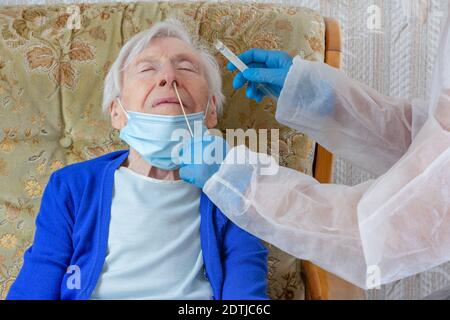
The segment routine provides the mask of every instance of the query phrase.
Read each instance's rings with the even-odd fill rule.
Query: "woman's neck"
[[[179,174],[179,170],[164,170],[153,166],[143,159],[134,149],[131,149],[127,158],[122,164],[122,166],[126,167],[135,172],[139,174],[160,180],[180,180]]]

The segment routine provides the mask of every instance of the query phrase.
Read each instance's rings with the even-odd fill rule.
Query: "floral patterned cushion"
[[[219,129],[234,128],[280,129],[281,164],[311,175],[314,142],[302,134],[278,124],[274,119],[275,105],[269,98],[259,105],[246,99],[244,91],[233,91],[231,83],[233,74],[225,69],[226,60],[214,50],[211,44],[218,37],[235,52],[239,53],[252,47],[287,50],[292,55],[298,54],[306,59],[320,61],[324,59],[325,28],[322,16],[308,9],[259,4],[235,4],[188,2],[162,2],[157,3],[98,4],[0,7],[0,246],[0,297],[4,299],[22,264],[24,251],[32,244],[36,218],[42,194],[51,172],[68,164],[85,160],[128,147],[118,139],[118,132],[112,129],[109,117],[102,114],[101,107],[103,80],[123,44],[135,34],[168,17],[176,17],[184,23],[197,40],[214,53],[222,68],[224,85],[223,90],[227,100],[219,125]],[[269,295],[275,299],[304,299],[304,290],[299,261],[269,245],[270,249]]]

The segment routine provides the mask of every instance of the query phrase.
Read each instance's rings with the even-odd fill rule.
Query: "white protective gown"
[[[378,175],[377,179],[354,186],[318,183],[314,178],[287,168],[280,167],[276,175],[262,174],[258,164],[238,165],[232,164],[235,157],[244,157],[253,153],[242,146],[233,148],[218,172],[206,183],[204,191],[219,208],[238,226],[293,255],[312,262],[362,288],[373,288],[427,270],[450,260],[450,36],[449,32],[450,22],[448,17],[442,31],[440,51],[436,66],[430,101],[426,103],[384,96],[364,85],[348,78],[340,71],[321,63],[308,62],[296,57],[278,102],[276,117],[280,122],[303,132],[334,153]]]

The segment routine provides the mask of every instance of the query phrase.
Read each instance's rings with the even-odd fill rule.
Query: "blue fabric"
[[[121,150],[90,160],[70,165],[56,171],[51,175],[42,198],[40,210],[36,220],[36,230],[33,245],[24,253],[24,264],[6,299],[89,299],[95,287],[105,260],[108,237],[114,175],[115,171],[128,156],[128,150]],[[267,250],[260,240],[241,229],[228,220],[218,208],[202,192],[200,202],[200,229],[201,245],[207,277],[210,282],[215,299],[267,299]]]

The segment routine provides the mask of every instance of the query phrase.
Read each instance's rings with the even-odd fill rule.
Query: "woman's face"
[[[196,51],[180,39],[174,38],[155,38],[149,43],[148,47],[132,60],[123,73],[122,82],[122,90],[120,99],[126,110],[159,115],[179,115],[183,113],[172,83],[176,81],[178,91],[186,113],[194,113],[205,111],[208,100],[208,84],[204,75],[204,71],[200,62],[200,57]],[[110,107],[113,127],[120,130],[126,123],[126,117],[115,100]],[[211,97],[209,110],[205,122],[208,128],[214,127],[217,123],[217,117],[215,105],[215,97]]]

